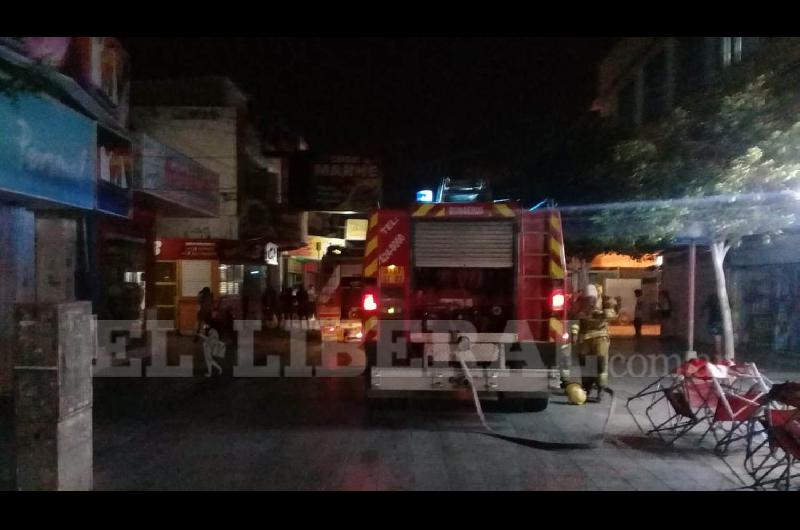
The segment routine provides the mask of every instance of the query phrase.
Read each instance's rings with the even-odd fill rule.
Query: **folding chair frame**
[[[692,378],[680,377],[674,379],[671,387],[659,389],[662,395],[654,400],[644,411],[653,428],[645,433],[649,435],[655,434],[668,445],[672,445],[697,426],[710,419],[713,413],[707,405],[707,398],[695,408],[692,407],[688,391],[693,383]],[[656,419],[653,411],[656,407],[663,406],[665,400],[671,415],[665,420]],[[664,436],[663,432],[670,432],[675,435],[669,440]]]
[[[767,405],[762,410],[763,414],[751,418],[748,423],[748,433],[744,467],[754,482],[747,488],[764,489],[767,485],[777,489],[791,490],[792,479],[800,478],[800,459],[781,446],[775,435],[775,429],[781,428],[772,424],[772,411],[791,412],[789,409],[771,408]],[[800,417],[800,410],[795,409],[794,414]],[[775,478],[774,472],[779,470],[780,474]],[[761,437],[761,441],[755,442],[755,437]],[[766,455],[761,451],[766,449]]]

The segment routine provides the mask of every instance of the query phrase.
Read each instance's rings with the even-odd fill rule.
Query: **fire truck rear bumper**
[[[451,391],[469,388],[469,384],[461,369],[453,367],[440,367],[423,369],[422,367],[371,367],[370,394],[378,394],[384,392],[407,391]],[[548,393],[554,388],[553,381],[557,379],[558,371],[550,369],[511,369],[489,368],[471,368],[470,372],[479,392],[503,392]]]

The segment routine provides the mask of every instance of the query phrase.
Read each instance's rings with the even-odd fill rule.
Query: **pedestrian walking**
[[[198,294],[198,299],[199,309],[197,315],[197,322],[195,338],[195,342],[196,342],[204,329],[204,326],[213,326],[213,315],[214,305],[213,294],[209,287],[204,287]]]

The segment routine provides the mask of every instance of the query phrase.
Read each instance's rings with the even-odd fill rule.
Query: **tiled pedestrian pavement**
[[[602,448],[554,451],[535,448],[484,435],[471,402],[398,402],[375,408],[366,405],[361,379],[285,378],[204,378],[200,369],[192,379],[108,379],[95,381],[94,437],[96,490],[184,490],[246,489],[267,490],[725,490],[742,486],[733,471],[745,476],[738,465],[742,453],[735,451],[724,461],[689,438],[671,449],[641,433],[624,407],[626,399],[653,379],[617,375],[610,380],[617,393],[617,405]],[[547,440],[585,440],[600,429],[609,403],[572,406],[557,396],[545,412],[508,412],[490,403],[486,407],[488,423],[501,433]],[[618,373],[637,347],[617,340],[614,346]],[[774,379],[797,378],[797,374],[768,372]],[[655,344],[643,345],[649,351],[664,354]]]

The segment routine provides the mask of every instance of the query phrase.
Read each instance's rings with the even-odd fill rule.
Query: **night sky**
[[[254,115],[269,127],[279,123],[307,138],[314,151],[375,153],[401,164],[404,184],[396,190],[403,195],[426,179],[410,169],[418,162],[452,159],[478,153],[497,163],[535,152],[538,146],[588,112],[596,84],[596,64],[616,38],[556,38],[122,38],[131,55],[133,79],[227,74],[253,97]]]

